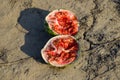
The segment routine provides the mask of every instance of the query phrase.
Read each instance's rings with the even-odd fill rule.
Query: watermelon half
[[[48,14],[45,19],[46,23],[45,21],[45,25],[47,32],[53,35],[75,35],[78,31],[79,23],[77,18],[73,12],[69,11],[70,10],[58,9],[60,10],[55,10]]]
[[[78,51],[78,44],[74,37],[73,37],[69,35],[58,35],[60,36],[56,36],[52,38],[49,40],[41,51],[41,54],[46,63],[48,63],[54,66],[58,67],[62,67],[71,63],[78,57],[78,53],[77,55]]]

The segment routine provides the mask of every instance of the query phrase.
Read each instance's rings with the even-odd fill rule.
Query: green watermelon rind
[[[57,34],[50,29],[48,23],[45,21],[44,23],[45,31],[49,34],[53,36],[57,36]]]

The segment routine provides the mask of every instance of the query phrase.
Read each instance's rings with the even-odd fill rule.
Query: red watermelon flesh
[[[49,27],[53,32],[54,33],[57,35],[75,35],[78,31],[79,24],[77,19],[73,12],[66,10],[61,9],[59,10],[55,10],[48,14],[48,16],[46,18],[46,22],[47,22]]]
[[[60,36],[56,36],[49,40],[46,45],[42,50],[41,52],[42,54],[43,59],[48,63],[49,63],[54,66],[58,66],[59,67],[64,66],[72,62],[76,59],[78,50],[78,44],[74,38],[72,36],[68,35],[58,35]]]

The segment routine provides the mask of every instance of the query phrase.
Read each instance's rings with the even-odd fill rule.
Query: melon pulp
[[[60,36],[56,36],[52,38],[49,40],[41,51],[41,54],[46,63],[49,63],[54,66],[61,67],[71,63],[77,58],[78,54],[77,55],[78,51],[78,44],[75,39],[75,38],[69,35],[58,35]]]
[[[58,9],[60,10],[55,10],[48,14],[45,19],[46,21],[47,32],[51,33],[49,34],[58,35],[75,35],[78,31],[79,23],[76,16],[75,16],[73,12],[69,11],[70,10]]]

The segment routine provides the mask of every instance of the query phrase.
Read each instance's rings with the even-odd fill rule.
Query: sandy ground
[[[0,80],[120,80],[120,0],[0,0]],[[61,68],[56,68],[44,63],[43,59],[41,57],[40,52],[43,47],[47,41],[50,37],[44,30],[44,24],[43,24],[45,16],[51,11],[56,9],[60,9],[61,8],[70,10],[75,13],[78,18],[80,23],[80,27],[79,32],[75,37],[76,37],[80,45],[80,57],[72,64],[68,66]]]

